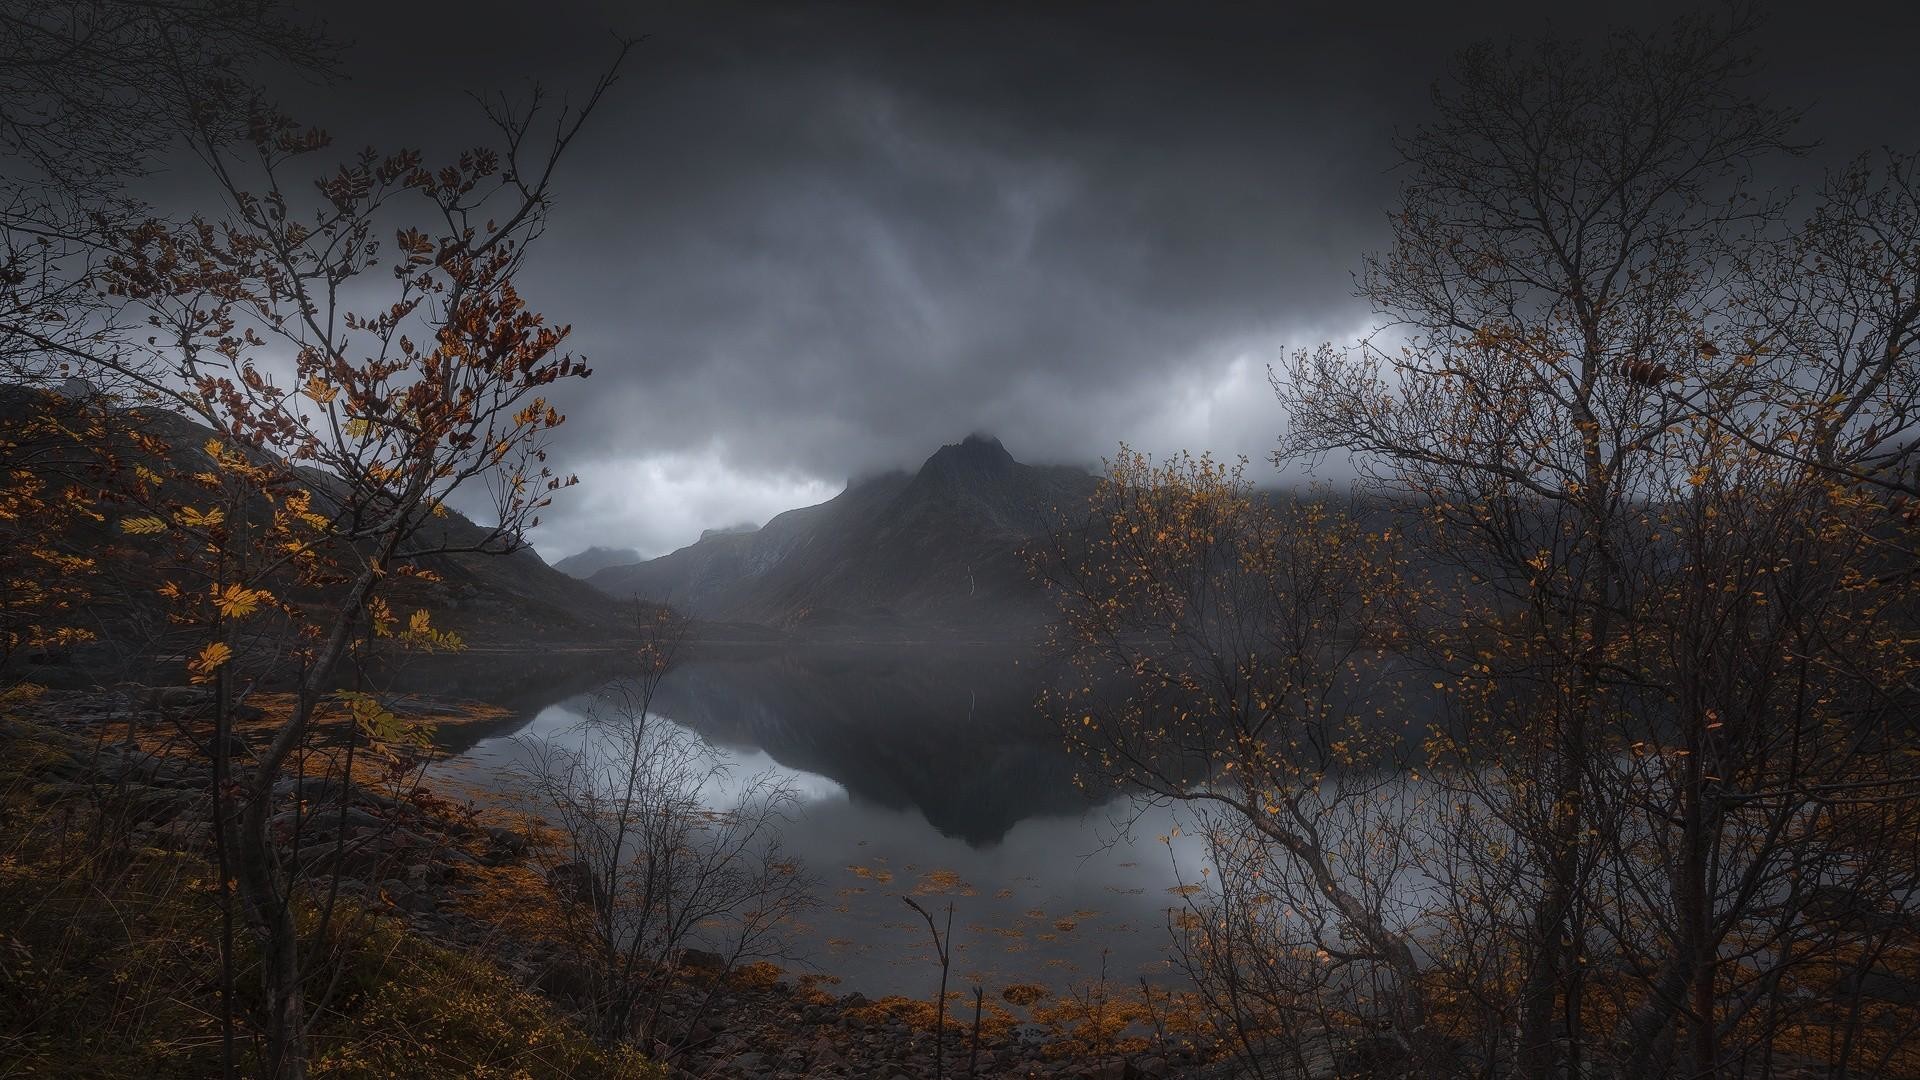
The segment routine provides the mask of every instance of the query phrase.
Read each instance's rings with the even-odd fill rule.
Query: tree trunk
[[[301,742],[349,639],[351,628],[379,577],[371,566],[356,578],[335,614],[332,628],[301,682],[293,717],[277,731],[254,771],[235,846],[236,881],[251,924],[262,946],[263,1032],[267,1048],[268,1080],[304,1080],[307,1069],[305,997],[291,882],[283,883],[271,829],[273,789],[287,761]],[[391,553],[393,539],[381,547],[380,566]]]
[[[1616,1034],[1616,1060],[1621,1065],[1616,1073],[1623,1080],[1632,1080],[1665,1074],[1656,1065],[1669,1046],[1674,1023],[1690,980],[1690,965],[1676,955],[1653,981],[1646,999],[1627,1019]]]
[[[1558,1011],[1558,991],[1563,973],[1561,939],[1571,912],[1582,821],[1577,763],[1584,752],[1579,721],[1562,745],[1553,811],[1554,821],[1549,840],[1546,892],[1537,907],[1530,935],[1533,952],[1520,996],[1520,1035],[1517,1060],[1518,1075],[1535,1080],[1549,1080],[1555,1075],[1559,1057],[1554,1026]]]
[[[237,1074],[237,1046],[235,1034],[235,941],[233,875],[228,824],[232,819],[229,790],[231,759],[229,740],[232,736],[232,707],[230,674],[223,665],[217,674],[212,756],[211,823],[219,882],[220,922],[220,979],[222,1070],[223,1080],[232,1080]]]
[[[1549,892],[1539,906],[1531,934],[1534,953],[1520,996],[1520,1029],[1518,1053],[1518,1075],[1534,1080],[1552,1080],[1557,1059],[1553,1025],[1556,1014],[1557,988],[1559,984],[1559,929],[1564,922],[1567,904],[1559,880],[1549,883]]]
[[[303,976],[299,963],[299,940],[290,904],[282,903],[267,930],[263,953],[264,1021],[268,1048],[269,1076],[279,1080],[305,1080],[307,1069],[306,1019]]]
[[[1690,963],[1691,986],[1690,1031],[1691,1070],[1695,1077],[1711,1080],[1717,1075],[1717,1036],[1715,1021],[1716,952],[1711,937],[1711,898],[1708,891],[1708,844],[1705,825],[1703,751],[1701,740],[1694,738],[1684,768],[1684,804],[1683,925]]]

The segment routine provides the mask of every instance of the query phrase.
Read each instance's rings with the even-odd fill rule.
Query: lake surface
[[[1075,763],[1034,704],[1049,675],[1032,657],[990,646],[726,647],[697,648],[667,676],[654,711],[701,738],[728,762],[736,779],[770,770],[790,785],[800,800],[784,844],[818,882],[819,902],[793,937],[790,969],[838,976],[840,991],[928,996],[939,974],[924,922],[899,899],[912,894],[941,920],[948,900],[954,904],[954,985],[979,978],[991,991],[1021,981],[1062,988],[1099,976],[1128,985],[1167,973],[1168,910],[1178,903],[1173,855],[1187,875],[1197,874],[1201,854],[1192,839],[1173,836],[1173,818],[1162,810],[1140,814],[1126,801],[1095,804],[1074,783]],[[515,709],[513,721],[456,736],[442,770],[490,785],[506,784],[529,739],[574,740],[612,670],[553,658],[512,679],[513,693],[468,693]],[[714,788],[715,805],[725,805],[727,783]]]

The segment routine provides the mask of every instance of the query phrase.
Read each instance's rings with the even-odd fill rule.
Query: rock
[[[198,686],[158,686],[148,689],[145,704],[147,709],[155,712],[178,711],[198,711],[211,708],[214,702],[214,692],[211,688]]]
[[[405,879],[409,887],[417,891],[428,892],[436,891],[445,881],[447,874],[446,866],[435,863],[420,863],[406,868]]]
[[[371,845],[381,850],[393,852],[401,851],[422,852],[432,852],[442,847],[438,842],[410,829],[400,828],[392,828],[371,839]]]
[[[528,843],[525,837],[516,831],[500,827],[488,827],[485,832],[491,847],[504,853],[517,857],[525,855],[528,849]]]
[[[488,846],[478,861],[485,866],[501,866],[513,864],[525,858],[528,850],[527,842],[516,833],[495,827],[487,829],[488,839]]]
[[[563,863],[547,872],[547,884],[553,887],[553,896],[559,896],[564,903],[591,903],[595,909],[603,909],[609,902],[607,887],[586,863]]]
[[[1062,1075],[1078,1080],[1128,1080],[1130,1073],[1129,1065],[1124,1059],[1115,1058],[1101,1061],[1077,1063]]]
[[[728,966],[725,958],[716,953],[687,947],[681,951],[678,961],[679,966],[682,970],[712,974],[724,973]]]
[[[437,907],[437,900],[432,896],[416,892],[398,879],[389,878],[380,882],[379,887],[381,893],[389,903],[399,910],[412,913],[431,911]]]
[[[818,1038],[808,1052],[805,1063],[816,1070],[827,1069],[842,1069],[846,1067],[846,1062],[837,1049],[829,1040],[823,1036]]]
[[[353,828],[384,829],[388,823],[383,819],[358,808],[350,807],[343,812],[337,805],[310,808],[302,815],[290,809],[275,815],[271,823],[274,828],[292,829],[296,821],[300,821],[303,829],[310,833],[329,831],[337,827]]]

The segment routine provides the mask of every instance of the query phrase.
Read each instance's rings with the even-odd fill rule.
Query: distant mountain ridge
[[[574,578],[583,580],[608,567],[630,565],[642,561],[642,555],[634,548],[608,548],[592,546],[586,549],[558,560],[551,564],[552,568]]]
[[[895,471],[861,479],[825,503],[782,513],[754,532],[708,531],[698,542],[653,560],[600,570],[587,581],[610,595],[667,602],[698,618],[755,622],[788,629],[889,626],[1020,632],[1036,627],[1046,614],[1044,594],[1030,578],[1019,548],[1084,508],[1096,479],[1081,468],[1020,464],[995,437],[974,435],[936,451],[916,472]]]

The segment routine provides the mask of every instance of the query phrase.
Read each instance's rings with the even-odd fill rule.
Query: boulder
[[[529,849],[527,839],[516,831],[499,827],[488,827],[485,831],[488,844],[486,851],[479,861],[487,866],[500,866],[516,862],[525,857]]]
[[[604,909],[611,901],[603,883],[586,863],[578,861],[570,861],[553,866],[545,875],[549,885],[564,903],[590,903],[596,910]]]
[[[728,966],[726,959],[716,953],[693,948],[684,948],[678,957],[678,965],[683,970],[711,974],[718,974],[724,972]]]

